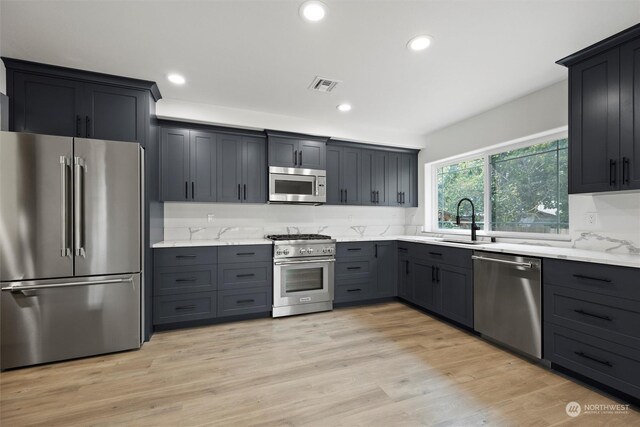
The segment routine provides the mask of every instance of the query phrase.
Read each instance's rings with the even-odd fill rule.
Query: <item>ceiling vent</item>
[[[331,92],[341,81],[324,78],[316,76],[309,87],[309,89],[320,92],[327,93]]]

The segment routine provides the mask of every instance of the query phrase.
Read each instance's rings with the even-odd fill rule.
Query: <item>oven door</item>
[[[270,167],[269,192],[269,202],[292,203],[326,203],[326,178],[323,171],[319,171],[306,169],[284,168],[278,168]]]
[[[322,260],[300,260],[296,261],[288,260],[274,262],[274,307],[278,307],[321,302],[332,302],[334,293],[334,259],[324,259]]]

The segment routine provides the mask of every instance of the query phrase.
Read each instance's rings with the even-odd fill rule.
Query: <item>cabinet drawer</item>
[[[213,247],[190,247],[186,248],[164,248],[154,249],[154,257],[155,267],[165,267],[178,266],[197,265],[216,264],[217,258],[217,248]]]
[[[621,267],[599,264],[551,259],[545,259],[543,266],[543,278],[545,284],[553,284],[610,296],[640,300],[640,268]]]
[[[336,277],[342,276],[349,277],[370,276],[372,268],[371,262],[367,260],[361,261],[337,262],[335,268],[335,273]]]
[[[154,296],[209,291],[216,290],[216,266],[208,265],[201,266],[169,267],[155,268],[153,288],[154,286]]]
[[[233,263],[254,262],[271,261],[273,257],[272,252],[272,245],[268,244],[264,245],[225,246],[218,248],[218,263]]]
[[[261,286],[272,287],[272,276],[273,266],[271,262],[262,262],[247,264],[243,263],[227,264],[220,264],[218,267],[218,275],[219,289],[232,289],[258,287]]]
[[[258,288],[251,288],[236,290],[223,290],[218,292],[218,317],[232,316],[252,313],[271,312],[272,308],[272,296],[273,290],[269,287],[262,287]]]
[[[631,395],[635,397],[640,397],[640,351],[618,344],[562,327],[545,323],[545,358],[552,362]]]
[[[359,257],[368,258],[372,258],[374,254],[374,242],[348,242],[346,243],[338,243],[336,251],[336,259],[340,261],[346,258],[354,258]]]
[[[429,261],[456,266],[464,268],[472,268],[472,251],[467,249],[454,248],[445,246],[411,243],[408,248],[409,256],[425,261]]]
[[[369,280],[341,280],[340,282],[336,281],[334,297],[334,301],[338,303],[370,299],[375,297],[375,284]]]
[[[640,302],[607,296],[556,286],[546,285],[544,289],[544,315],[546,321],[554,324],[571,328],[585,333],[633,347],[640,350]]]
[[[216,291],[211,292],[204,292],[179,295],[154,297],[154,324],[161,324],[195,320],[207,319],[216,317]]]

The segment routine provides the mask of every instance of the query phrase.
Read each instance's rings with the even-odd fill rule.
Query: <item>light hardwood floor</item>
[[[102,425],[168,426],[187,425],[245,426],[250,425],[383,426],[438,425],[514,425],[541,426],[561,424],[584,425],[640,425],[640,414],[633,409],[626,415],[581,415],[574,419],[565,414],[565,405],[571,401],[587,404],[616,403],[608,398],[400,303],[388,303],[372,306],[336,310],[332,312],[276,319],[263,319],[158,333],[141,350],[0,373],[1,426],[45,425],[49,426]]]

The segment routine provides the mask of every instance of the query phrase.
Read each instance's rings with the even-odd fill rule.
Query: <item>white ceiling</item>
[[[421,135],[566,78],[566,70],[553,62],[558,59],[640,21],[640,1],[515,1],[366,1],[324,0],[330,9],[325,21],[314,24],[302,21],[297,14],[301,1],[82,1],[1,1],[0,53],[6,56],[157,81],[165,98],[244,109],[345,126],[396,131]],[[306,89],[315,75],[344,80],[331,94],[319,94]],[[409,52],[404,46],[412,36],[423,33],[434,36],[433,46],[423,53]],[[187,85],[177,88],[166,81],[168,72],[180,72],[187,78]],[[353,104],[352,112],[341,114],[334,107],[345,100]]]

